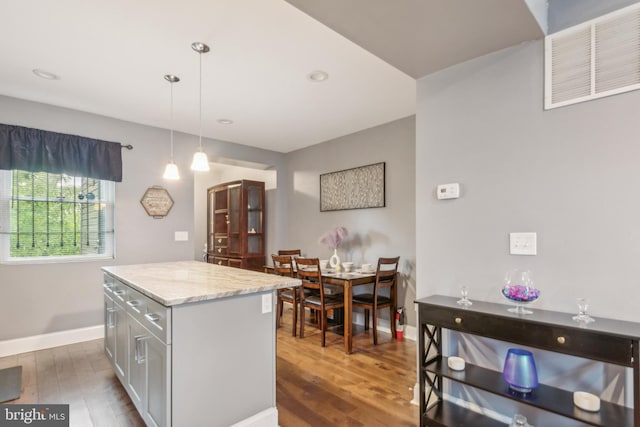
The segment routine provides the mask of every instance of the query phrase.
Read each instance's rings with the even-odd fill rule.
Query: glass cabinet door
[[[207,250],[212,252],[214,248],[215,223],[215,191],[209,191],[208,194],[208,227]]]
[[[241,247],[240,233],[241,227],[241,209],[240,205],[241,197],[241,186],[239,185],[228,187],[228,222],[228,250],[229,254],[241,255],[242,250]]]
[[[248,236],[247,243],[247,252],[251,254],[259,254],[263,252],[263,187],[252,185],[247,186],[247,200],[248,204],[247,209],[247,229]]]

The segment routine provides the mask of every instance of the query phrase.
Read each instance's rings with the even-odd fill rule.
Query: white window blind
[[[545,109],[549,109],[630,91],[640,89],[640,2],[628,7],[551,35],[545,37]]]
[[[0,171],[0,262],[30,262],[93,259],[97,258],[114,257],[114,183],[110,181],[43,172],[13,171]]]

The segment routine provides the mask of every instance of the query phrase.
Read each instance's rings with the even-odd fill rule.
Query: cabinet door
[[[130,396],[134,404],[140,413],[144,413],[145,409],[143,404],[146,399],[145,393],[146,391],[146,353],[145,342],[148,338],[149,334],[142,325],[132,318],[130,318],[128,323],[129,337],[128,377],[127,384]]]
[[[104,318],[105,332],[104,347],[105,353],[113,366],[114,364],[114,358],[116,345],[115,312],[113,300],[105,294],[104,297]]]
[[[250,255],[263,254],[264,250],[264,232],[263,228],[264,218],[264,208],[263,204],[264,198],[263,186],[249,184],[247,188],[247,248],[246,252]]]
[[[207,250],[212,251],[215,244],[214,240],[215,228],[215,192],[212,190],[208,190],[207,194],[208,204],[207,210],[208,214],[207,233]]]
[[[128,361],[128,316],[124,308],[118,304],[114,304],[114,311],[113,315],[115,322],[115,350],[113,363],[116,373],[122,381],[126,381],[126,376]]]
[[[241,236],[241,223],[242,217],[241,212],[242,192],[242,188],[240,184],[228,187],[228,203],[229,207],[228,214],[228,245],[227,252],[229,255],[242,256]]]
[[[170,417],[170,381],[169,366],[171,366],[169,347],[156,338],[152,337],[145,341],[146,351],[147,378],[146,403],[146,410],[145,419],[148,425],[155,426],[166,426]]]

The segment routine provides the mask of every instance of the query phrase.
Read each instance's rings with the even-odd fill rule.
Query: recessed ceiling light
[[[59,76],[53,73],[40,69],[33,69],[32,72],[37,76],[44,79],[51,80],[59,80],[60,78]]]
[[[322,82],[328,79],[328,75],[329,74],[324,71],[319,70],[311,72],[308,76],[308,79],[313,82]]]
[[[219,124],[228,125],[235,123],[232,121],[234,120],[226,119],[218,119],[217,121]]]

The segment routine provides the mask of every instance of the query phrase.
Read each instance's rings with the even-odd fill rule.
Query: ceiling
[[[494,50],[543,36],[523,1],[503,0],[289,0],[184,0],[178,3],[164,0],[56,0],[2,0],[3,24],[0,28],[0,94],[65,107],[166,129],[170,128],[170,84],[162,77],[171,72],[182,79],[174,85],[174,130],[199,135],[199,55],[189,47],[195,40],[207,43],[212,50],[202,56],[202,134],[207,137],[283,152],[288,152],[414,114],[416,107],[415,78]],[[308,74],[315,70],[325,70],[330,77],[322,83],[309,81]],[[34,68],[58,74],[59,80],[45,80],[32,74]],[[219,119],[232,119],[234,124],[219,124]]]

